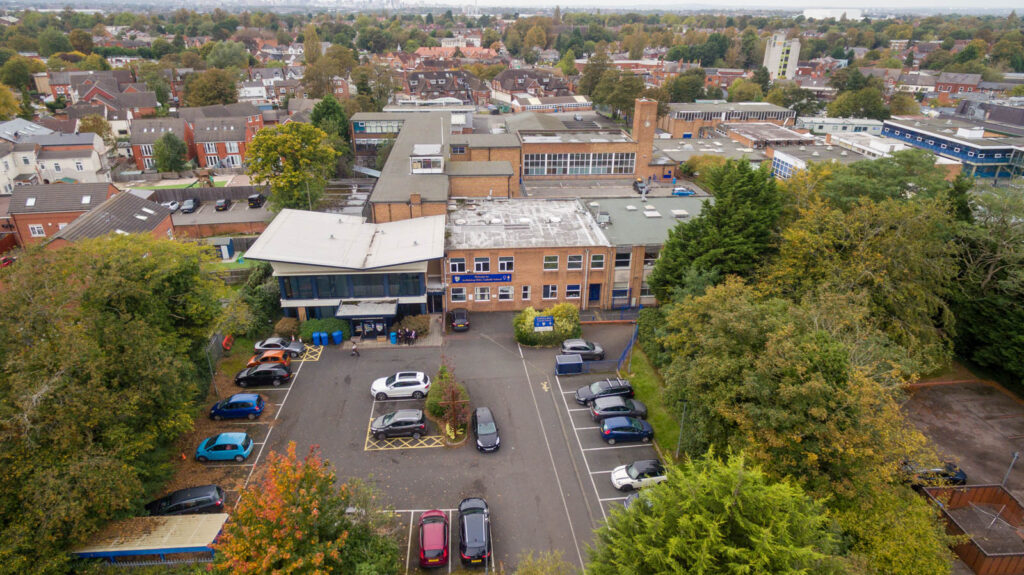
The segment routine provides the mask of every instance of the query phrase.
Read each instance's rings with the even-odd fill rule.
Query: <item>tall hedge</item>
[[[544,310],[536,310],[532,307],[528,307],[514,317],[513,321],[514,333],[516,341],[524,345],[539,346],[550,346],[559,345],[563,340],[580,337],[582,332],[579,315],[579,309],[573,304],[563,303]],[[534,318],[540,316],[554,316],[554,327],[553,331],[539,332],[534,331]]]

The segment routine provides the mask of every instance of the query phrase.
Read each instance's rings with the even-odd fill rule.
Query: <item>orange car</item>
[[[248,362],[246,367],[253,367],[261,364],[270,363],[280,363],[290,367],[291,359],[285,351],[277,350],[268,350],[253,356]]]

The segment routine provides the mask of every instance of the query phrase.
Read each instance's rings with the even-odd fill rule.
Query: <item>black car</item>
[[[426,420],[421,410],[406,409],[388,413],[377,418],[371,423],[370,430],[372,435],[379,440],[397,436],[410,436],[416,439],[427,434]]]
[[[253,194],[247,197],[248,208],[258,208],[262,207],[265,202],[266,198],[263,194],[257,193],[258,194]]]
[[[647,408],[641,401],[627,398],[617,395],[596,398],[591,404],[591,414],[594,421],[599,422],[609,417],[618,416],[628,416],[646,419],[647,415]]]
[[[599,344],[581,339],[570,339],[562,342],[561,349],[561,354],[565,355],[570,354],[579,354],[583,360],[605,360],[605,353],[603,349]]]
[[[217,199],[215,206],[215,211],[225,211],[229,209],[232,203],[231,199]]]
[[[580,388],[575,392],[575,400],[582,405],[590,405],[595,399],[603,397],[618,396],[629,398],[634,397],[634,391],[629,381],[621,378],[611,378],[599,381]]]
[[[452,331],[467,331],[470,326],[469,313],[467,309],[463,308],[455,308],[450,311],[451,323],[450,323]]]
[[[481,498],[466,498],[459,503],[459,550],[462,563],[468,565],[485,565],[491,554],[491,547],[489,517],[489,511],[486,501]]]
[[[924,467],[911,462],[904,462],[903,469],[908,481],[913,487],[918,488],[926,486],[943,485],[964,486],[967,482],[967,474],[953,462],[944,462],[936,467]]]
[[[497,451],[500,446],[500,439],[497,426],[489,408],[485,407],[477,407],[473,414],[471,424],[476,441],[477,449],[482,452],[490,452]]]
[[[252,367],[248,367],[239,372],[235,377],[235,384],[244,388],[252,386],[268,385],[272,385],[276,387],[288,382],[292,374],[289,366],[279,363],[265,363]]]
[[[201,202],[199,198],[189,198],[184,201],[181,206],[180,210],[182,214],[189,213],[193,213],[201,206]]]
[[[147,504],[144,508],[153,516],[180,515],[208,513],[224,513],[224,491],[216,485],[206,485],[179,490]]]

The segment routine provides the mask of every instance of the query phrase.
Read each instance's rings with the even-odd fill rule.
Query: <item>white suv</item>
[[[410,398],[419,399],[424,397],[429,390],[431,382],[429,376],[422,372],[406,371],[397,373],[389,377],[376,379],[371,386],[371,394],[377,400],[381,401],[396,398]]]

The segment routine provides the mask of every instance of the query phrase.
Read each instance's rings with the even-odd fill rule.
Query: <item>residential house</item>
[[[130,141],[132,153],[136,166],[139,170],[155,169],[156,164],[154,153],[154,143],[167,132],[173,133],[186,144],[187,154],[187,159],[195,158],[194,140],[185,120],[178,118],[153,118],[137,120],[134,123]]]
[[[246,151],[247,144],[251,139],[243,117],[232,117],[228,118],[197,118],[192,125],[195,140],[196,152],[199,166],[215,168],[223,167],[232,168],[241,167]]]
[[[490,96],[490,91],[486,83],[482,82],[471,73],[460,70],[433,72],[411,72],[406,75],[402,93],[416,100],[432,100],[440,98],[454,98],[465,104],[486,104]]]
[[[942,72],[935,83],[935,91],[942,93],[947,93],[951,95],[974,92],[978,90],[982,78],[980,74],[973,74]]]
[[[46,245],[46,249],[58,249],[77,241],[105,236],[112,233],[123,234],[149,234],[156,238],[173,238],[174,230],[170,210],[162,205],[127,192],[120,192],[110,197],[91,210],[83,214],[64,227],[58,230]]]
[[[721,68],[709,68],[705,70],[705,87],[719,87],[723,89],[728,90],[732,83],[739,79],[749,79],[754,73],[743,69]]]
[[[95,207],[118,192],[117,188],[109,183],[90,183],[86,184],[61,184],[16,186],[12,193],[8,211],[20,245],[27,246],[41,242],[54,235],[77,218]]]
[[[933,75],[921,72],[910,72],[905,74],[900,75],[896,86],[896,90],[901,92],[918,93],[930,93],[935,91],[937,77]]]
[[[68,183],[99,183],[111,181],[105,154],[106,146],[99,135],[92,133],[81,133],[75,134],[55,133],[25,138],[15,145],[15,149],[23,149],[26,153],[29,146],[33,146],[38,174],[44,184],[63,182]]]
[[[12,143],[16,143],[27,137],[52,134],[55,131],[36,123],[20,118],[15,118],[0,123],[0,139]]]
[[[515,96],[522,94],[538,97],[559,96],[572,96],[572,92],[562,77],[545,71],[534,69],[506,69],[499,73],[491,82],[491,99],[511,105]]]
[[[114,85],[119,93],[120,87],[125,84],[129,84],[134,81],[130,70],[109,70],[107,71],[57,71],[49,72],[49,84],[52,96],[56,99],[63,97],[72,103],[76,103],[82,93],[90,88],[98,82],[103,82]]]

